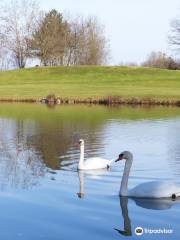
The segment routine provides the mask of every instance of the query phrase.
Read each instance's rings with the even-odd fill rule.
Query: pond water
[[[90,106],[58,106],[49,108],[45,105],[27,104],[0,104],[0,224],[0,239],[13,239],[34,240],[46,239],[50,240],[63,239],[84,239],[88,240],[133,239],[139,238],[146,239],[180,239],[180,202],[161,200],[156,201],[121,198],[118,197],[120,183],[123,172],[124,162],[114,163],[109,170],[84,172],[77,173],[77,165],[79,158],[79,151],[75,145],[80,138],[85,139],[85,157],[99,156],[109,159],[116,159],[119,153],[124,150],[130,150],[134,155],[133,165],[129,179],[129,188],[146,181],[157,180],[172,180],[180,183],[180,108],[167,108],[163,107],[145,108]],[[165,229],[170,232],[165,234],[155,233],[145,233],[140,237],[135,234],[135,227],[142,227],[146,232],[146,229],[161,230]]]

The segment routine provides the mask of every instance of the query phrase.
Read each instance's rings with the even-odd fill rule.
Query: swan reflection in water
[[[131,226],[131,221],[128,214],[128,197],[119,197],[120,199],[120,207],[122,214],[122,216],[124,220],[124,230],[122,230],[115,228],[113,229],[115,230],[119,233],[125,236],[130,236],[132,235]]]
[[[128,207],[128,202],[129,200],[135,202],[135,204],[139,207],[150,210],[165,210],[170,209],[173,205],[178,204],[180,204],[180,198],[176,198],[174,201],[172,198],[136,198],[121,196],[119,196],[120,206],[121,211],[124,222],[124,229],[113,228],[120,234],[126,236],[130,236],[132,235],[131,224],[131,220],[129,216]],[[102,169],[104,170],[86,171],[78,171],[79,181],[79,192],[77,193],[78,197],[82,199],[83,198],[85,197],[85,193],[84,178],[87,175],[92,178],[98,178],[105,174],[108,170]]]
[[[79,198],[83,198],[85,197],[84,184],[84,177],[87,176],[92,179],[97,179],[101,178],[101,176],[106,174],[109,170],[110,169],[97,169],[95,170],[87,170],[89,171],[80,170],[78,171],[79,183],[79,192],[77,194]]]
[[[180,204],[180,198],[176,198],[176,200],[172,200],[172,198],[161,198],[157,199],[143,198],[135,198],[121,197],[121,196],[119,197],[120,203],[120,207],[122,212],[122,216],[124,220],[124,230],[122,230],[115,228],[113,229],[115,230],[119,233],[125,236],[130,236],[132,235],[131,226],[131,221],[128,214],[128,199],[129,199],[135,202],[136,205],[142,208],[148,209],[151,210],[165,210],[169,209],[175,204]]]

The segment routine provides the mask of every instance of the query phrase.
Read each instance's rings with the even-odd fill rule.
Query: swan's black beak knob
[[[123,159],[124,155],[122,154],[120,154],[118,158],[118,159],[115,160],[115,162],[117,162]]]

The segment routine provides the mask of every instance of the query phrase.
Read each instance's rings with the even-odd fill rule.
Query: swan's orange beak
[[[123,154],[120,154],[118,158],[118,159],[115,160],[115,162],[117,162],[123,159]]]

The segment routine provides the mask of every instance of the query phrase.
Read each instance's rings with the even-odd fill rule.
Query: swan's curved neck
[[[80,158],[78,167],[81,168],[83,167],[84,163],[84,146],[80,146]]]
[[[128,196],[128,180],[130,171],[132,164],[133,159],[131,156],[130,158],[126,160],[124,170],[122,179],[120,189],[120,196]]]

